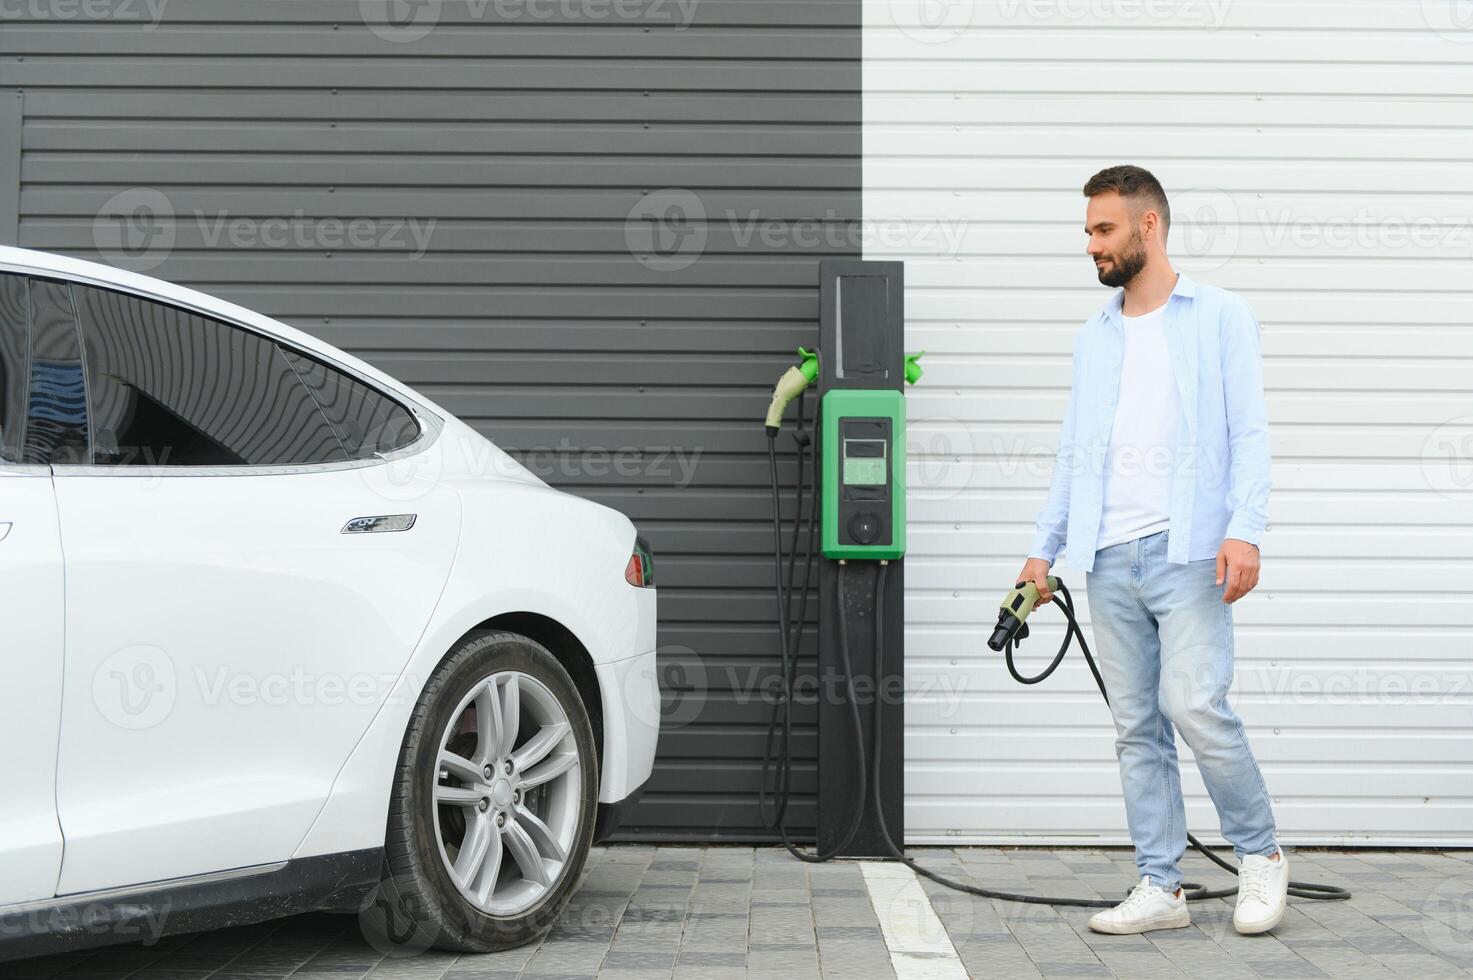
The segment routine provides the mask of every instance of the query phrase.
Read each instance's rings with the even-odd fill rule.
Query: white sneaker
[[[1093,915],[1088,924],[1093,931],[1111,934],[1134,934],[1156,929],[1179,928],[1190,926],[1190,915],[1185,897],[1179,886],[1174,893],[1152,883],[1144,876],[1124,901],[1115,907]]]
[[[1272,929],[1280,923],[1285,912],[1287,900],[1288,876],[1286,855],[1280,849],[1278,861],[1259,855],[1246,855],[1239,867],[1238,895],[1233,921],[1237,932],[1244,934],[1262,933]]]

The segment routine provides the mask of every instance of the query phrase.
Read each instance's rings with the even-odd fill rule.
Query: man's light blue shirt
[[[1177,563],[1215,557],[1225,537],[1258,544],[1267,526],[1271,455],[1263,389],[1259,323],[1244,300],[1226,290],[1194,282],[1181,273],[1164,311],[1168,352],[1181,406],[1171,481],[1167,561]],[[1072,362],[1072,381],[1047,501],[1036,520],[1036,532],[1028,555],[1054,562],[1061,548],[1065,550],[1064,566],[1092,571],[1101,523],[1109,443],[1118,401],[1124,348],[1123,289],[1076,333]]]

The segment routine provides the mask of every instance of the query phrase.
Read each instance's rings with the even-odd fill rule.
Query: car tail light
[[[654,587],[654,574],[653,557],[647,541],[642,537],[637,537],[634,550],[626,566],[625,575],[626,580],[629,584],[639,587]]]

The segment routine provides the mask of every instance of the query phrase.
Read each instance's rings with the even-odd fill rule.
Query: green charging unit
[[[821,551],[832,559],[897,559],[905,554],[905,403],[899,389],[838,388],[827,391],[822,397],[822,476]]]

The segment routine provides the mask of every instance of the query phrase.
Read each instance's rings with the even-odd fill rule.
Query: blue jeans
[[[1226,699],[1233,675],[1232,605],[1222,601],[1225,585],[1216,585],[1215,558],[1174,565],[1167,562],[1168,530],[1098,550],[1085,583],[1097,654],[1117,733],[1116,747],[1130,833],[1140,875],[1171,891],[1181,883],[1179,863],[1188,843],[1174,732],[1179,730],[1192,753],[1220,820],[1221,831],[1240,859],[1246,854],[1272,855],[1277,848],[1270,799],[1241,722]]]

